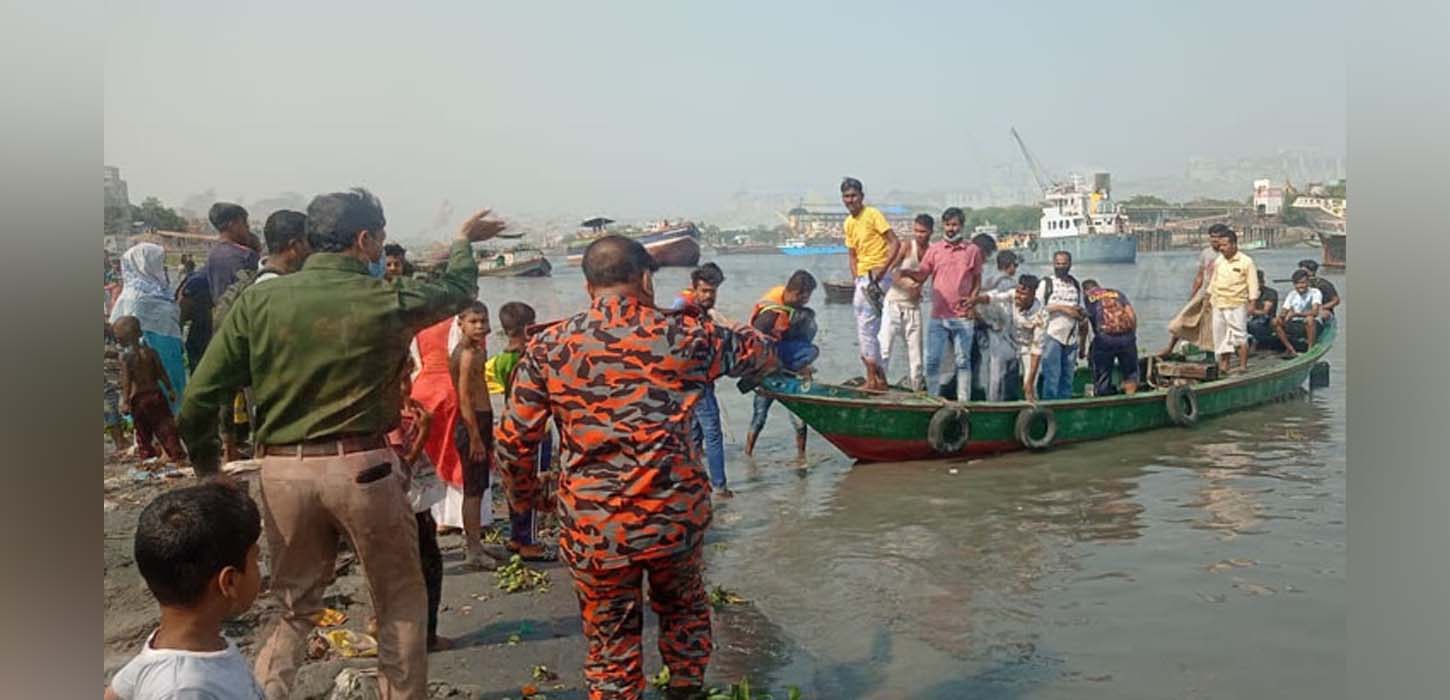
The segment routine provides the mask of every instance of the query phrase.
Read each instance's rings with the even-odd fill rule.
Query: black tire
[[[1324,361],[1318,361],[1312,366],[1309,376],[1309,385],[1311,389],[1318,389],[1327,388],[1330,384],[1330,366],[1328,362]]]
[[[1182,427],[1189,427],[1195,424],[1199,415],[1198,402],[1195,389],[1188,385],[1181,384],[1171,387],[1168,391],[1165,401],[1167,412],[1173,423]]]
[[[1043,450],[1051,446],[1055,440],[1057,429],[1055,414],[1049,409],[1038,405],[1021,410],[1016,418],[1014,434],[1019,443],[1031,450]],[[1044,422],[1045,428],[1041,436],[1033,437],[1032,432],[1033,426],[1039,418]]]
[[[929,424],[927,437],[929,445],[938,455],[947,456],[959,454],[968,444],[970,437],[970,414],[966,409],[959,406],[943,406],[934,413]]]

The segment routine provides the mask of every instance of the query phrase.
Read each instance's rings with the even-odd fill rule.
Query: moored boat
[[[849,457],[863,461],[899,461],[989,455],[1023,449],[1039,449],[1176,425],[1191,425],[1201,417],[1220,415],[1291,396],[1302,389],[1307,379],[1311,385],[1328,383],[1328,364],[1321,361],[1337,335],[1331,322],[1313,346],[1290,360],[1263,354],[1255,355],[1246,373],[1205,381],[1144,388],[1135,394],[1035,402],[955,402],[926,394],[901,391],[871,392],[847,386],[805,382],[788,375],[769,376],[756,390],[780,402]]]
[[[1322,265],[1327,268],[1334,269],[1346,269],[1346,245],[1347,239],[1346,232],[1323,232],[1319,234],[1322,250]]]
[[[798,256],[846,254],[847,250],[843,240],[837,239],[792,239],[777,247],[779,252],[787,255]]]
[[[716,255],[749,255],[753,254],[762,255],[772,255],[781,253],[777,246],[765,244],[748,244],[744,245],[717,246],[713,248]]]
[[[1043,193],[1046,201],[1037,233],[1005,236],[999,239],[999,250],[1012,250],[1026,265],[1051,264],[1054,252],[1065,251],[1071,254],[1074,263],[1136,263],[1137,236],[1127,231],[1127,220],[1119,205],[1111,201],[1110,178],[1107,173],[1096,173],[1090,187],[1075,175],[1066,183],[1052,185]]]
[[[520,248],[515,250],[483,253],[478,256],[479,277],[545,277],[551,275],[552,265],[541,251],[529,248]]]
[[[826,303],[833,304],[852,304],[854,295],[854,284],[847,282],[839,282],[827,281],[822,283],[825,293]]]

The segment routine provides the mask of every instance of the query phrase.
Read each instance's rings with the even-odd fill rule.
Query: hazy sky
[[[135,202],[151,194],[173,204],[201,190],[252,200],[291,190],[309,195],[362,183],[382,197],[395,236],[425,227],[444,198],[453,201],[459,218],[475,204],[492,204],[502,215],[600,212],[617,217],[694,215],[719,209],[738,189],[829,192],[845,173],[862,178],[870,191],[968,188],[982,181],[986,169],[1018,158],[1007,131],[1014,124],[1048,166],[1107,168],[1118,178],[1181,172],[1188,156],[1268,156],[1281,147],[1344,154],[1344,22],[1327,5],[1317,17],[1304,4],[1243,2],[920,3],[905,7],[883,3],[647,2],[209,3],[107,2],[110,24],[105,87],[105,161],[121,168]]]

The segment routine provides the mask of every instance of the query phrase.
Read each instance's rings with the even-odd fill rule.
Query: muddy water
[[[725,381],[718,388],[726,418],[728,473],[736,498],[719,506],[708,549],[709,578],[752,601],[717,615],[717,652],[710,676],[722,682],[749,675],[755,685],[799,685],[811,698],[1137,698],[1340,697],[1345,647],[1345,556],[1344,345],[1350,310],[1340,313],[1340,342],[1330,353],[1332,386],[1296,400],[1202,422],[1191,430],[1167,429],[1054,450],[971,461],[855,465],[813,433],[806,466],[798,465],[784,407],[776,406],[752,461],[741,453],[751,402]],[[1080,266],[1074,273],[1126,292],[1139,312],[1143,348],[1162,346],[1166,321],[1185,300],[1195,263],[1192,253],[1144,254],[1135,266]],[[846,257],[723,256],[717,259],[727,275],[720,307],[730,317],[743,320],[756,296],[802,266],[823,279],[845,277]],[[527,299],[547,318],[578,310],[586,301],[578,269],[559,264],[552,279],[482,280],[482,296],[494,308],[507,299]],[[831,381],[860,375],[851,311],[818,300],[821,379]],[[1270,278],[1286,278],[1299,258],[1317,257],[1317,249],[1252,253]],[[687,270],[669,269],[658,275],[660,299],[686,286]],[[1328,276],[1347,295],[1345,276]]]

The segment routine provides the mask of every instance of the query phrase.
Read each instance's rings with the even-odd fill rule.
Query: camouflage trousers
[[[670,670],[671,686],[700,685],[712,650],[710,608],[702,579],[702,549],[698,546],[675,556],[633,562],[623,567],[607,569],[571,569],[588,647],[584,671],[590,700],[637,700],[643,697],[645,682],[642,666],[643,593],[646,576],[649,584],[651,607],[659,617],[660,629],[658,645],[663,662]]]

